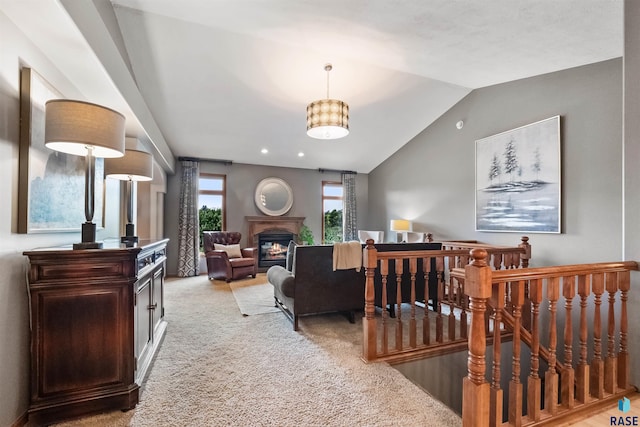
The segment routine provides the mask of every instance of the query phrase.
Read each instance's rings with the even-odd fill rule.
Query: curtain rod
[[[192,161],[201,162],[220,163],[226,165],[230,165],[234,162],[230,160],[218,159],[199,158],[193,157],[178,157],[179,162],[180,161]]]
[[[357,174],[357,172],[355,171],[344,170],[328,169],[319,168],[318,171],[322,173],[329,172],[333,172],[349,174]]]

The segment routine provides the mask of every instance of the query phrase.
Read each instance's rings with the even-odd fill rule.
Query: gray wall
[[[533,265],[564,264],[622,259],[622,60],[616,59],[600,63],[476,90],[471,93],[408,144],[371,172],[369,179],[370,223],[388,230],[389,219],[398,217],[413,220],[418,231],[431,231],[436,239],[473,239],[498,244],[518,244],[520,233],[475,232],[475,140],[557,115],[561,116],[562,202],[562,234],[530,234],[533,249]],[[459,119],[465,122],[463,129],[457,131],[455,124]]]
[[[0,196],[0,316],[0,383],[4,387],[0,397],[0,426],[9,426],[26,412],[28,404],[29,378],[29,336],[28,297],[25,276],[27,261],[22,252],[33,248],[65,245],[80,242],[80,233],[17,234],[18,167],[19,147],[19,74],[22,63],[32,67],[68,98],[83,99],[82,95],[24,35],[4,14],[0,12]],[[105,180],[106,187],[105,214],[106,228],[97,232],[97,240],[119,236],[119,186],[117,180]]]
[[[322,231],[322,181],[341,181],[340,172],[320,172],[316,170],[260,166],[236,163],[226,166],[219,163],[201,162],[199,171],[226,175],[227,195],[227,230],[240,231],[243,235],[242,245],[245,244],[248,231],[244,216],[259,216],[263,215],[257,208],[254,201],[255,188],[262,179],[269,177],[277,177],[286,181],[292,187],[294,203],[291,209],[285,216],[306,217],[305,222],[312,230],[317,244],[320,242]],[[165,202],[165,236],[171,239],[168,248],[168,259],[167,268],[168,274],[177,274],[178,207],[182,169],[178,161],[175,175],[168,176],[167,191]],[[360,228],[367,228],[368,174],[358,174],[356,178],[357,206],[357,220]]]
[[[624,194],[623,202],[624,208],[624,259],[631,260],[640,260],[640,223],[639,219],[640,203],[640,81],[638,77],[640,73],[640,2],[632,1],[625,1],[625,40],[624,63]],[[632,273],[632,290],[629,294],[630,320],[629,318],[630,331],[635,331],[635,326],[640,324],[640,311],[636,309],[640,304],[640,273]],[[631,355],[631,369],[632,383],[640,387],[640,335],[636,332],[629,332],[629,351]]]
[[[638,161],[640,157],[640,128],[638,119],[640,88],[635,78],[640,70],[640,59],[637,53],[625,63],[625,74],[635,76],[630,83],[627,78],[626,107],[627,126],[623,145],[623,61],[618,59],[481,89],[474,91],[369,175],[370,222],[384,228],[390,219],[398,217],[411,219],[424,231],[432,231],[437,239],[474,239],[497,244],[516,244],[520,234],[476,232],[474,222],[474,140],[556,115],[561,115],[562,189],[562,234],[530,234],[533,251],[532,266],[640,259],[638,209],[640,205]],[[432,361],[415,362],[399,368],[419,384],[445,399],[457,393],[457,388],[426,377],[448,365],[447,359],[438,358]],[[633,384],[640,384],[639,344],[630,331],[631,379]],[[633,273],[629,307],[638,302],[638,273]],[[629,325],[640,323],[640,312],[629,309]],[[464,120],[465,126],[459,131],[454,127],[457,120]],[[639,18],[640,7],[629,6]],[[633,36],[640,41],[640,27]],[[450,371],[457,373],[457,365]]]

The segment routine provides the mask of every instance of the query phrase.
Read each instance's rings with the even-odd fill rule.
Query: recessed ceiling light
[[[304,157],[304,153],[303,152],[299,152],[298,155],[298,157]]]
[[[261,148],[261,152],[262,154],[266,154],[268,153],[268,149],[264,148],[262,150]]]

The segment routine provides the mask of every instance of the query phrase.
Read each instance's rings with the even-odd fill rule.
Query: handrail
[[[464,278],[455,279],[448,273],[456,267],[467,264],[470,260],[468,245],[483,248],[492,258],[492,267],[514,269],[527,266],[532,251],[525,235],[518,246],[511,247],[465,242],[455,242],[455,248],[451,246],[436,250],[378,251],[372,240],[368,240],[363,252],[363,264],[365,268],[365,318],[363,324],[363,358],[367,361],[400,361],[430,356],[455,349],[463,350],[468,336],[468,301],[464,296]],[[380,314],[376,314],[376,295],[382,300],[377,302]],[[437,281],[436,289],[432,288]]]
[[[463,381],[463,426],[531,425],[556,420],[607,402],[614,402],[623,395],[636,389],[629,383],[631,363],[627,340],[628,334],[627,303],[630,288],[630,271],[639,269],[638,263],[633,261],[607,262],[508,270],[492,270],[488,264],[488,252],[482,248],[474,248],[471,252],[471,262],[463,268],[452,269],[451,276],[457,280],[463,280],[471,314],[468,344],[468,374]],[[501,348],[499,342],[493,345],[491,381],[486,380],[487,369],[486,320],[489,316],[496,321],[510,326],[513,331],[511,365],[500,366]],[[526,397],[520,379],[520,347],[524,344],[530,347],[530,372],[527,380]],[[503,392],[500,379],[504,373],[510,375],[506,412],[503,410]],[[574,335],[578,342],[578,362],[574,362]],[[544,373],[539,361],[541,357],[549,362]],[[579,300],[579,309],[574,310],[574,298]],[[524,314],[531,313],[526,328]],[[562,362],[557,355],[557,349],[562,349]],[[502,420],[503,412],[508,413],[508,420]]]

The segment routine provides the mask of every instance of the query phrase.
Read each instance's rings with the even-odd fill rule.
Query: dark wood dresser
[[[138,403],[140,386],[145,377],[166,330],[164,317],[163,290],[166,265],[166,248],[168,239],[141,242],[129,248],[118,242],[104,242],[104,249],[74,250],[70,248],[49,248],[23,252],[29,259],[29,270],[28,274],[31,318],[31,383],[29,417],[29,425],[45,425],[52,422],[92,413],[115,409],[128,410]]]

